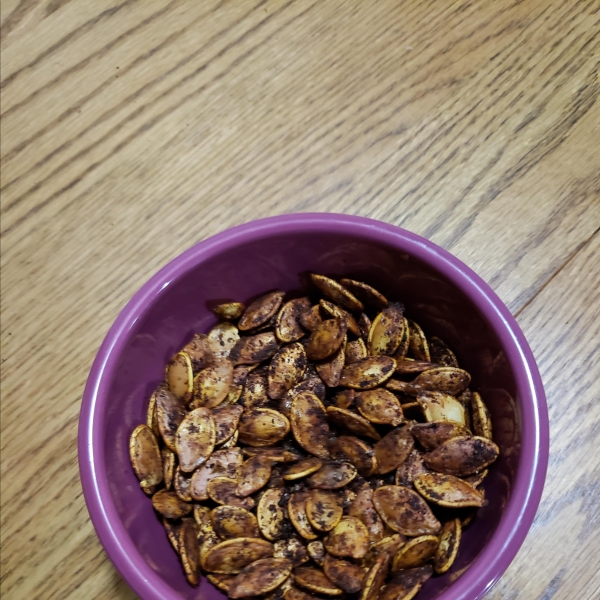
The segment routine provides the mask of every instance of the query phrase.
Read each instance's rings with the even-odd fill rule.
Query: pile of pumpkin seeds
[[[214,309],[221,321],[207,334],[198,334],[167,364],[165,380],[149,399],[146,424],[139,425],[130,436],[130,457],[137,477],[164,524],[169,540],[180,557],[187,580],[197,586],[201,574],[231,598],[266,596],[271,600],[309,600],[315,596],[359,597],[363,600],[411,600],[431,575],[446,573],[456,559],[463,529],[486,500],[481,484],[500,451],[492,439],[491,417],[479,393],[469,390],[471,378],[441,338],[427,338],[419,325],[405,316],[403,304],[390,301],[366,283],[312,274],[313,295],[289,299],[280,290],[261,296],[247,307],[234,301]]]

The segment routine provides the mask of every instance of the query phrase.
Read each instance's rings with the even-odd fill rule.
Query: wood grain
[[[191,244],[229,226],[258,217],[296,211],[337,211],[379,218],[420,233],[453,252],[487,280],[519,318],[539,360],[551,407],[553,452],[545,499],[527,544],[489,598],[593,598],[600,584],[595,567],[600,527],[592,499],[598,495],[599,460],[592,450],[600,419],[594,402],[598,395],[598,230],[600,226],[600,78],[600,15],[597,1],[402,2],[229,1],[9,0],[1,2],[1,65],[2,397],[1,411],[2,521],[2,598],[134,598],[105,557],[94,533],[81,495],[76,460],[76,425],[84,382],[97,348],[121,307],[152,273]]]

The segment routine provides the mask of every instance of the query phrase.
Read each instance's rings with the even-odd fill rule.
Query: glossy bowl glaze
[[[479,599],[498,580],[518,551],[533,520],[542,493],[548,457],[548,415],[542,384],[532,353],[514,318],[490,287],[455,257],[427,240],[396,227],[373,220],[337,214],[296,214],[255,221],[226,231],[200,243],[178,256],[145,284],[121,312],[99,350],[86,385],[79,423],[79,462],[84,495],[96,531],[110,559],[134,591],[144,600],[173,599],[219,599],[225,596],[203,580],[199,588],[190,587],[149,500],[143,493],[129,463],[128,444],[131,431],[144,420],[149,395],[163,378],[166,361],[197,332],[206,331],[216,320],[207,305],[216,300],[246,300],[269,289],[294,290],[309,270],[334,276],[348,276],[369,282],[391,299],[400,299],[429,335],[438,335],[455,350],[461,365],[473,375],[472,388],[481,392],[492,413],[495,439],[502,452],[484,485],[489,503],[465,532],[458,559],[449,574],[430,580],[417,597],[421,600]]]

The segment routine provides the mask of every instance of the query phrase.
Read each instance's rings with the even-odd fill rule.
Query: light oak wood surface
[[[516,315],[537,357],[548,395],[551,423],[551,460],[543,501],[526,543],[488,599],[590,600],[600,598],[600,453],[596,450],[600,432],[600,74],[600,8],[597,1],[314,1],[1,0],[1,179],[2,211],[1,596],[7,599],[130,599],[135,597],[108,561],[94,533],[80,490],[76,449],[77,419],[86,376],[105,333],[130,296],[161,266],[194,243],[228,227],[262,216],[301,211],[335,211],[374,217],[422,234],[455,254],[487,280]]]

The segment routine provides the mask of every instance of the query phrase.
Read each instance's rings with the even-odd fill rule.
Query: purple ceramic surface
[[[419,600],[480,599],[503,573],[519,549],[534,518],[543,488],[548,456],[548,416],[542,384],[532,353],[514,318],[493,291],[476,274],[450,254],[429,241],[394,226],[363,218],[333,214],[296,214],[265,219],[230,229],[194,246],[167,265],[137,292],[113,324],[97,355],[85,389],[79,425],[79,463],[84,494],[93,524],[109,557],[132,588],[144,600],[173,599],[220,599],[225,596],[204,581],[198,589],[188,585],[163,529],[130,466],[128,451],[129,433],[144,420],[149,395],[163,377],[165,362],[197,332],[206,331],[216,320],[206,304],[216,300],[246,300],[269,289],[295,290],[308,271],[366,280],[390,298],[404,301],[408,316],[414,317],[429,335],[438,335],[455,350],[460,362],[473,376],[472,389],[480,390],[492,413],[495,440],[502,450],[484,485],[489,502],[465,532],[458,559],[449,574],[430,580],[419,594]]]

